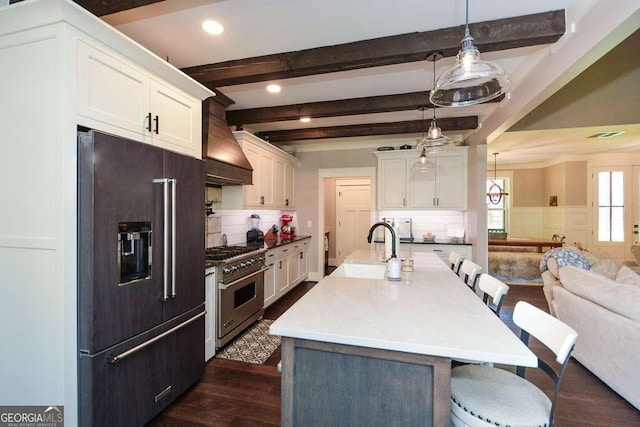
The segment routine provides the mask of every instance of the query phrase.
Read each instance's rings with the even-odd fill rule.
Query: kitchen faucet
[[[379,222],[372,225],[369,231],[368,237],[367,239],[368,243],[371,243],[374,230],[380,226],[386,227],[390,231],[391,235],[392,244],[391,249],[391,258],[396,258],[396,234],[394,228],[386,222]]]

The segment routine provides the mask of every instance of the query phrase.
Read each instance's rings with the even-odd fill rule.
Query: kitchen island
[[[327,276],[271,325],[270,333],[282,336],[282,425],[369,425],[420,425],[449,426],[450,367],[452,358],[536,367],[537,358],[434,253],[414,254],[414,272],[402,272],[402,281]],[[380,256],[375,251],[355,251],[344,263],[375,264]]]

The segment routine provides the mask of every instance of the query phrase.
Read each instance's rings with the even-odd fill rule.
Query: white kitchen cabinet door
[[[247,157],[253,168],[253,184],[248,186],[242,186],[244,192],[244,202],[246,207],[266,208],[270,208],[274,207],[274,169],[275,171],[274,159],[270,153],[251,143],[242,143],[243,151]]]
[[[307,279],[309,271],[308,256],[308,252],[309,240],[302,241],[302,247],[299,251],[297,256],[298,262],[298,278],[297,283],[301,282]]]
[[[260,198],[261,206],[266,207],[274,207],[274,182],[275,160],[271,154],[265,151],[262,151],[260,159],[259,173],[258,174],[260,182],[260,189],[261,193]]]
[[[406,200],[405,191],[407,171],[406,170],[406,162],[405,158],[391,158],[389,159],[380,159],[378,163],[378,205],[379,209],[401,209],[406,207]]]
[[[288,287],[291,288],[295,286],[299,281],[299,264],[298,259],[300,252],[299,244],[297,243],[291,245],[292,247],[288,260],[288,266],[289,282]]]
[[[115,57],[78,40],[78,74],[77,111],[80,116],[97,121],[99,124],[88,123],[90,127],[99,128],[116,133],[113,128],[117,128],[137,134],[140,142],[148,131],[145,127],[145,119],[149,109],[149,90],[150,80],[148,76]]]
[[[453,209],[466,210],[467,206],[467,166],[466,155],[463,153],[455,155],[448,155],[437,157],[437,178],[435,182],[436,187],[435,191],[436,195],[437,208],[444,209]]]
[[[272,304],[278,297],[277,293],[276,284],[276,255],[275,251],[268,251],[266,254],[266,259],[265,264],[268,268],[264,276],[264,306],[265,308]]]
[[[194,151],[195,147],[200,145],[200,139],[197,134],[202,127],[196,126],[201,120],[201,102],[152,78],[150,86],[150,107],[147,116],[147,126],[151,129],[150,134],[154,142],[164,148],[198,157],[199,153]]]
[[[253,207],[257,206],[260,207],[261,195],[261,189],[260,170],[262,151],[253,144],[245,143],[242,147],[245,155],[253,168],[253,184],[249,185],[238,186],[238,189],[244,190],[245,203],[247,207]]]
[[[275,263],[276,271],[276,286],[278,295],[280,296],[288,291],[290,286],[289,273],[289,250],[282,250],[282,255],[277,258]]]
[[[286,170],[285,165],[286,165],[284,160],[279,158],[274,158],[273,164],[274,168],[273,173],[273,191],[274,207],[277,208],[281,208],[281,209],[286,207],[285,194],[285,176]]]
[[[433,208],[436,204],[436,169],[434,168],[433,173],[412,173],[410,167],[407,176],[407,196],[408,201],[407,206],[409,208]],[[411,160],[407,160],[408,164]]]
[[[294,166],[290,163],[285,163],[284,186],[285,191],[284,196],[285,197],[284,204],[287,209],[291,209],[295,208],[294,187],[295,174],[295,170]]]

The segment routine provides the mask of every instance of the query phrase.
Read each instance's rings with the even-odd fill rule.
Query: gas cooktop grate
[[[256,247],[236,246],[218,246],[205,249],[205,258],[208,260],[224,260],[241,255],[249,253],[256,251]]]

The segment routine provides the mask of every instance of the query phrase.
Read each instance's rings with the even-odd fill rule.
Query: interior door
[[[336,245],[336,259],[338,265],[344,263],[344,258],[354,251],[359,249],[368,250],[369,246],[367,239],[368,231],[370,227],[371,209],[371,188],[369,180],[357,179],[352,180],[336,180],[336,202],[337,222]]]
[[[175,283],[171,283],[170,299],[164,305],[164,313],[163,320],[168,320],[197,306],[204,303],[204,250],[205,246],[204,215],[205,180],[204,161],[171,152],[164,151],[164,177],[174,179],[176,188],[175,213],[175,247],[169,258],[175,257]]]
[[[162,151],[148,145],[92,131],[79,138],[79,177],[78,182],[79,216],[79,284],[80,348],[91,353],[96,352],[149,329],[162,321],[162,305],[159,301],[162,290],[162,271],[161,264],[163,248],[161,210],[157,200],[159,189],[153,180],[162,176]],[[118,243],[119,224],[129,222],[150,222],[152,231],[152,263],[150,276],[124,284],[120,284],[120,272],[118,268]]]
[[[632,167],[592,167],[592,205],[594,222],[591,251],[598,256],[608,256],[612,258],[619,264],[630,257],[629,251],[631,244],[638,239],[633,233],[633,216],[638,204],[637,195],[634,199]]]

